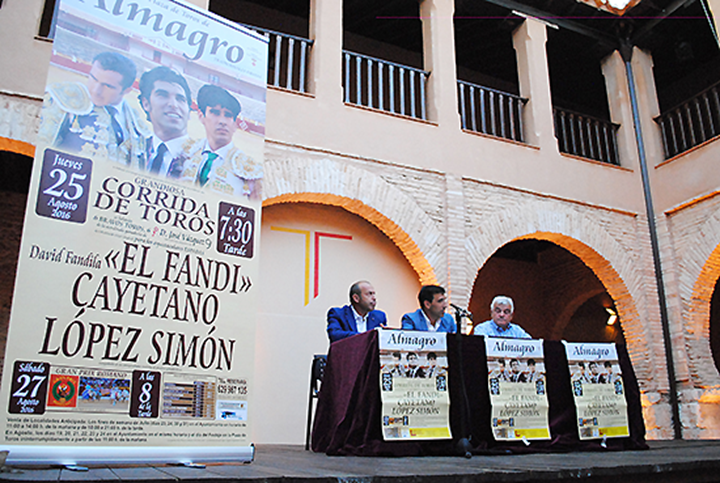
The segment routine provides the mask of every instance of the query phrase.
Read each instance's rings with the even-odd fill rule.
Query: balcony
[[[619,159],[617,147],[617,131],[620,126],[611,122],[555,107],[554,112],[555,135],[557,139],[560,152],[619,166]]]
[[[264,35],[269,39],[268,73],[267,84],[271,86],[303,93],[307,93],[307,78],[309,55],[313,41],[308,39],[250,25],[243,25],[248,28]]]
[[[463,81],[458,81],[458,96],[462,127],[463,129],[516,141],[523,142],[523,108],[528,99],[511,94]]]
[[[682,153],[708,140],[720,135],[720,83],[717,83],[691,99],[664,113],[654,119],[661,129],[665,159],[669,159]]]
[[[429,73],[419,69],[361,54],[343,50],[343,57],[344,65],[343,72],[344,102],[419,119],[426,120],[426,84]]]

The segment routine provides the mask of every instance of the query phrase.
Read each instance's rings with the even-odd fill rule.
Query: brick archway
[[[720,386],[720,376],[713,361],[712,352],[710,345],[710,306],[716,284],[720,276],[720,244],[715,246],[702,267],[693,287],[691,298],[689,302],[688,317],[688,323],[684,334],[688,348],[688,360],[691,367],[690,372],[695,379],[695,383],[704,386]],[[699,235],[698,239],[706,238]],[[716,234],[714,240],[718,239]]]
[[[370,171],[326,158],[320,160],[295,158],[291,160],[279,159],[266,159],[264,164],[265,174],[263,190],[263,207],[279,203],[298,202],[316,203],[337,206],[361,217],[374,225],[398,247],[418,275],[421,284],[438,284],[437,271],[446,264],[443,257],[446,250],[446,243],[435,223],[417,204],[412,198]]]
[[[467,240],[469,262],[468,269],[473,271],[472,277],[473,281],[480,269],[498,248],[512,241],[527,239],[545,240],[560,246],[579,258],[598,278],[614,302],[618,312],[634,368],[640,381],[662,381],[662,376],[649,377],[663,365],[662,354],[656,355],[657,362],[648,347],[654,345],[652,330],[641,320],[634,294],[646,293],[645,280],[638,276],[639,264],[639,254],[629,250],[612,237],[599,223],[589,222],[587,214],[580,208],[573,209],[554,201],[535,200],[527,205],[517,206],[495,213],[488,219],[483,219],[483,226],[495,228],[488,230],[476,230]],[[637,223],[637,219],[632,219],[632,223]]]
[[[0,136],[0,151],[7,151],[12,152],[17,154],[21,154],[32,158],[35,154],[35,146],[26,142],[21,141]]]
[[[673,234],[672,240],[675,263],[677,271],[675,275],[679,297],[673,323],[678,335],[682,334],[684,346],[675,350],[684,349],[688,377],[695,388],[720,387],[720,375],[714,363],[709,339],[710,325],[710,309],[715,285],[720,277],[720,224],[720,197],[716,191],[710,196],[668,214],[667,223]]]

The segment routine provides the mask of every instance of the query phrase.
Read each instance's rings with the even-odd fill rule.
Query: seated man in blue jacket
[[[436,285],[422,286],[418,298],[421,308],[414,312],[405,314],[402,318],[402,329],[438,332],[448,332],[452,333],[456,332],[456,323],[451,315],[445,313],[448,303],[444,288]]]
[[[353,284],[350,289],[350,305],[332,308],[327,313],[327,332],[331,343],[351,336],[371,330],[377,327],[385,327],[387,322],[385,313],[375,309],[376,303],[376,293],[372,285],[366,281],[360,281]]]

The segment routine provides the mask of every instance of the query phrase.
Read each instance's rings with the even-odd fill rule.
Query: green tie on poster
[[[172,0],[97,2],[61,0],[55,20],[56,29],[22,239],[0,396],[2,445],[11,464],[69,464],[251,460],[252,388],[267,66],[267,41],[264,37],[183,2]],[[220,154],[197,181],[208,150]]]

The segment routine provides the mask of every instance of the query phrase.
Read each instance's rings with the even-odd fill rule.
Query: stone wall
[[[682,402],[682,419],[685,433],[694,438],[720,438],[720,376],[714,362],[709,336],[710,306],[716,282],[720,276],[720,223],[720,196],[715,192],[685,205],[673,209],[658,217],[663,235],[663,267],[669,294],[668,298],[669,312],[675,350],[677,378],[679,382],[679,396]]]
[[[341,206],[369,220],[368,212],[375,217],[372,222],[392,239],[410,238],[405,247],[398,245],[414,267],[430,266],[437,282],[450,287],[452,302],[461,305],[468,305],[476,275],[494,251],[513,240],[536,239],[553,242],[574,254],[593,271],[615,302],[633,363],[644,395],[650,435],[654,437],[668,437],[672,426],[666,425],[668,381],[664,368],[664,349],[647,224],[642,215],[463,178],[457,175],[413,168],[277,143],[268,143],[266,153],[266,196],[269,203],[282,201],[315,202]],[[418,270],[419,280],[425,284],[433,278]]]
[[[34,145],[37,135],[40,119],[41,99],[27,96],[14,94],[0,91],[0,138],[6,138],[23,142]]]

